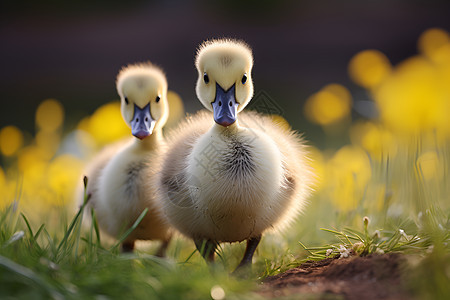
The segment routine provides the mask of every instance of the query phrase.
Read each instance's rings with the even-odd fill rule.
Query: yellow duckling
[[[170,135],[170,147],[166,154],[161,173],[156,177],[158,186],[159,195],[169,222],[183,234],[193,239],[197,248],[207,260],[213,261],[216,247],[220,242],[239,242],[247,239],[247,246],[244,256],[237,269],[249,264],[264,232],[271,229],[279,230],[284,229],[300,212],[310,191],[312,174],[306,162],[305,147],[302,140],[297,134],[275,122],[271,117],[255,113],[243,113],[238,115],[251,100],[253,93],[253,86],[251,74],[253,63],[252,51],[246,44],[240,41],[223,39],[204,42],[198,49],[196,60],[196,66],[199,75],[196,87],[197,96],[206,109],[213,113],[203,111],[189,118]]]
[[[93,207],[98,221],[99,227],[110,236],[117,238],[130,228],[144,209],[148,207],[148,212],[139,225],[122,244],[122,251],[133,251],[135,240],[159,240],[163,242],[157,255],[163,256],[171,236],[171,231],[163,216],[161,208],[155,200],[155,191],[147,181],[160,170],[160,157],[164,150],[165,144],[162,135],[162,129],[168,117],[167,88],[167,83],[164,73],[158,68],[149,63],[130,65],[122,69],[117,76],[116,86],[121,99],[121,113],[135,138],[124,143],[119,143],[103,150],[89,165],[87,172],[88,181],[87,192],[90,196],[89,205]]]

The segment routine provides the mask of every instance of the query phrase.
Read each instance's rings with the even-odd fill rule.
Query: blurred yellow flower
[[[343,86],[338,84],[329,84],[316,93],[309,97],[305,102],[304,109],[305,116],[311,121],[324,126],[334,124],[342,120],[350,115],[352,101],[350,92]]]
[[[60,102],[54,99],[49,99],[42,102],[38,107],[36,113],[36,123],[39,129],[47,131],[54,131],[58,129],[62,126],[64,118],[64,111],[63,107]]]
[[[2,190],[2,192],[5,185],[6,180],[5,178],[5,174],[1,166],[0,167],[0,190]]]
[[[350,138],[353,144],[360,146],[369,153],[371,157],[375,159],[380,160],[384,157],[388,156],[392,157],[396,155],[397,151],[397,145],[394,137],[392,133],[378,125],[371,122],[358,121],[353,124],[350,130]]]
[[[39,149],[40,149],[41,153],[45,159],[50,160],[56,153],[60,145],[60,134],[55,132],[49,131],[39,131],[36,135],[35,139],[36,145]]]
[[[62,155],[57,157],[50,163],[48,171],[48,179],[49,187],[59,196],[54,198],[60,199],[60,196],[68,196],[73,195],[75,190],[76,186],[81,183],[77,180],[81,177],[82,167],[82,161],[75,157],[71,155],[67,154]]]
[[[427,151],[419,156],[417,160],[417,166],[420,173],[423,178],[427,181],[434,179],[441,179],[444,173],[443,162],[439,158],[436,151]]]
[[[1,166],[0,167],[0,211],[4,209],[8,204],[9,202],[6,193],[7,186],[6,185],[6,180],[4,172]]]
[[[183,119],[184,115],[184,107],[183,102],[180,96],[176,92],[169,90],[167,93],[167,97],[169,108],[169,115],[167,121],[165,125],[165,128],[170,128],[174,126]]]
[[[46,173],[48,161],[46,158],[44,153],[36,146],[27,146],[21,150],[18,156],[17,164],[19,172],[23,177],[24,189],[31,192],[35,189],[42,188],[46,181]]]
[[[83,119],[79,125],[79,129],[88,131],[87,132],[92,136],[99,146],[103,146],[114,141],[116,141],[126,136],[131,136],[131,131],[122,118],[120,110],[120,102],[112,102],[99,107],[89,119]]]
[[[22,147],[24,138],[22,133],[17,127],[13,126],[5,126],[0,132],[0,152],[5,156],[11,156],[15,155],[18,150]]]
[[[377,86],[388,76],[391,71],[391,65],[388,59],[384,54],[377,50],[366,50],[357,54],[350,60],[349,65],[349,74],[353,81],[363,87],[369,89],[375,88]]]
[[[345,146],[340,149],[328,163],[326,168],[327,172],[327,176],[326,179],[331,199],[337,207],[344,211],[355,209],[362,199],[366,188],[371,177],[371,167],[369,159],[365,152],[361,148],[353,146]]]
[[[381,120],[390,128],[401,133],[417,133],[429,130],[444,128],[449,126],[448,117],[450,110],[450,101],[448,101],[449,95],[444,92],[444,84],[448,84],[441,81],[435,67],[430,62],[423,58],[419,57],[415,57],[405,61],[396,68],[391,77],[387,80],[378,88],[374,94],[378,105],[379,105]]]
[[[427,30],[421,35],[419,39],[418,44],[419,51],[432,60],[439,63],[441,54],[440,51],[446,47],[450,44],[450,38],[449,34],[445,30],[437,28],[432,28]]]

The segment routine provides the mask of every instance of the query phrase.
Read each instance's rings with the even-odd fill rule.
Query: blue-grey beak
[[[151,135],[156,121],[152,118],[150,110],[150,103],[145,106],[145,107],[141,109],[134,103],[134,114],[133,118],[131,122],[132,135],[142,140],[143,139],[148,136]]]
[[[237,117],[237,108],[239,104],[235,98],[235,85],[231,86],[226,92],[219,84],[216,83],[216,96],[214,102],[211,103],[213,108],[214,118],[215,122],[221,125],[226,127],[232,124],[236,121]]]

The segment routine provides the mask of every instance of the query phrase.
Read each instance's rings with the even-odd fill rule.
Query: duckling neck
[[[162,131],[161,129],[157,129],[153,131],[151,135],[143,139],[144,140],[135,139],[134,144],[138,149],[147,150],[155,150],[161,144],[163,140]]]
[[[212,130],[214,133],[219,134],[223,134],[228,135],[237,132],[240,128],[239,124],[237,119],[234,123],[226,127],[216,123],[214,123]]]

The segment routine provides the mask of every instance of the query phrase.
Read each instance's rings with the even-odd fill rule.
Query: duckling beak
[[[211,103],[213,108],[214,118],[215,122],[221,125],[226,127],[232,124],[236,121],[237,115],[237,108],[239,104],[235,98],[235,85],[231,86],[226,92],[217,82],[216,85],[216,96],[214,102]]]
[[[146,137],[152,134],[156,121],[152,118],[150,110],[150,103],[143,108],[139,108],[135,103],[134,106],[134,114],[133,118],[131,122],[132,135],[142,140]]]

